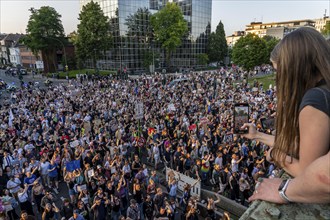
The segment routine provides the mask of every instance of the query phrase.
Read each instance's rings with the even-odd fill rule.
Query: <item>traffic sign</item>
[[[36,61],[35,65],[36,63],[36,68],[39,69],[44,69],[44,65],[43,61]]]
[[[143,104],[141,101],[140,103],[136,103],[135,108],[135,118],[138,119],[142,119],[144,117],[144,113]]]

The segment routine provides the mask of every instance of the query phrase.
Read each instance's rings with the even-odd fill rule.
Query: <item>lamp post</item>
[[[95,70],[95,74],[98,75],[97,63],[96,54],[96,49],[94,49],[94,53],[95,65],[94,66]]]
[[[155,75],[155,68],[154,55],[154,47],[152,47],[153,57],[153,72]]]
[[[119,46],[119,51],[120,65],[120,75],[122,71],[122,57],[121,46]]]

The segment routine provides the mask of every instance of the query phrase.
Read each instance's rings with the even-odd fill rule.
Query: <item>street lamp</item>
[[[96,76],[98,74],[97,65],[96,53],[96,49],[94,49],[94,53],[95,65],[94,64],[95,71]]]
[[[155,75],[155,68],[154,55],[154,44],[152,48],[153,58],[153,72]]]
[[[121,46],[119,46],[119,51],[120,65],[120,71],[119,71],[121,75],[122,69],[122,59]]]

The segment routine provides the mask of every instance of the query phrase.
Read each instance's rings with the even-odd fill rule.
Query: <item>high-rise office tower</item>
[[[132,71],[138,71],[145,70],[144,60],[146,59],[146,55],[152,56],[156,69],[160,69],[164,68],[165,62],[165,56],[164,51],[157,42],[152,39],[151,31],[150,16],[165,6],[167,2],[174,2],[178,4],[182,11],[185,19],[188,24],[189,33],[184,38],[182,44],[171,56],[171,62],[169,66],[177,69],[184,68],[192,68],[198,66],[198,54],[206,53],[207,43],[211,28],[212,0],[93,0],[100,5],[105,15],[109,17],[110,21],[110,30],[113,36],[113,48],[108,51],[103,58],[98,61],[98,67],[102,69],[126,69]],[[80,0],[80,5],[81,9],[86,4],[92,0]]]

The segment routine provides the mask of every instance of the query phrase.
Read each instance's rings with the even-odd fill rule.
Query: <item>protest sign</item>
[[[178,189],[183,192],[184,190],[185,185],[188,184],[191,186],[193,186],[191,189],[191,195],[200,197],[201,195],[201,181],[199,181],[196,183],[197,180],[183,174],[166,167],[166,181],[168,181],[169,175],[172,174],[173,176],[173,173],[178,181]]]
[[[168,111],[176,111],[176,108],[174,104],[172,103],[168,105]]]
[[[80,192],[87,189],[87,188],[86,184],[78,186],[77,187],[77,191]]]
[[[73,148],[77,147],[79,145],[79,141],[78,140],[74,140],[76,141],[70,142],[70,147]]]
[[[75,160],[73,161],[67,162],[66,165],[66,171],[70,172],[74,172],[73,171],[80,168],[80,160]]]

